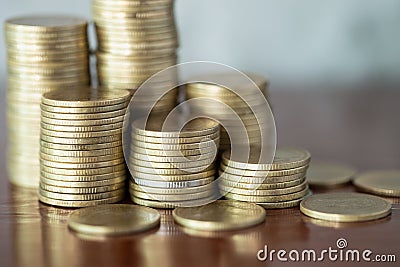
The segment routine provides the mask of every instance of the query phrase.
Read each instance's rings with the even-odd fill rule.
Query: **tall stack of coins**
[[[310,193],[308,187],[306,180],[306,173],[310,160],[310,155],[308,151],[301,149],[277,148],[272,164],[258,164],[260,156],[256,150],[250,151],[250,155],[247,162],[234,161],[230,159],[230,151],[226,151],[222,154],[222,158],[220,168],[220,180],[219,185],[220,191],[226,198],[241,201],[254,202],[268,209],[298,206],[302,199]]]
[[[92,8],[96,29],[98,43],[97,62],[99,84],[110,89],[127,89],[136,90],[146,80],[154,74],[177,63],[177,57],[178,39],[174,16],[174,0],[166,0],[132,1],[128,0],[92,0]],[[150,93],[155,94],[160,89],[173,86],[176,79],[176,75],[167,75],[153,84]],[[157,111],[167,108],[172,109],[175,104],[177,96],[177,89],[160,99],[159,106],[152,110]],[[140,102],[144,109],[153,104],[146,101],[146,97],[141,96]]]
[[[33,17],[23,17],[10,19],[5,22],[5,34],[8,57],[8,76],[7,111],[9,144],[8,153],[8,167],[10,181],[17,185],[37,188],[39,183],[39,145],[40,123],[40,101],[42,93],[61,87],[66,93],[71,87],[88,86],[90,82],[88,59],[87,26],[86,20],[78,18],[61,16],[56,17],[46,16],[35,16]]]
[[[242,121],[246,129],[250,145],[260,145],[261,141],[261,127],[269,127],[257,121],[255,114],[260,106],[265,106],[265,102],[268,97],[268,81],[263,76],[255,74],[246,74],[254,83],[249,80],[245,82],[235,74],[219,74],[217,79],[222,83],[226,81],[230,83],[234,83],[236,91],[234,92],[222,86],[216,84],[206,83],[191,83],[186,86],[186,97],[189,99],[204,97],[210,97],[230,107],[239,117]],[[219,119],[222,124],[229,127],[229,135],[225,128],[221,128],[221,137],[220,146],[222,150],[229,149],[231,145],[230,136],[231,138],[235,135],[240,136],[241,127],[231,125],[237,120],[227,113],[226,109],[219,106],[211,106],[212,104],[203,105],[200,101],[198,104],[194,103],[192,108]],[[258,95],[252,93],[256,85],[265,97],[264,99]],[[243,141],[237,141],[235,145],[244,145]],[[247,96],[250,101],[245,101],[241,96]],[[258,115],[262,115],[260,111]]]
[[[179,206],[189,206],[207,204],[215,195],[214,179],[215,175],[215,160],[218,149],[219,139],[219,124],[212,120],[200,118],[192,120],[185,124],[181,131],[176,130],[175,126],[170,125],[164,128],[162,118],[156,116],[146,122],[140,119],[133,122],[132,129],[132,136],[128,166],[133,178],[130,182],[130,192],[133,202],[142,205],[159,208],[173,208]]]
[[[83,88],[66,91],[61,89],[43,94],[41,108],[40,179],[39,200],[45,203],[57,206],[70,207],[79,207],[118,202],[123,199],[125,190],[125,183],[127,175],[122,146],[123,121],[130,95],[126,89],[115,92],[104,91],[100,89]]]

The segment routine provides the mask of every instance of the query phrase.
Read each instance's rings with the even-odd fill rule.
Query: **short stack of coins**
[[[210,83],[191,83],[186,85],[186,98],[191,99],[204,97],[211,98],[227,105],[237,114],[242,121],[246,129],[248,136],[248,141],[250,145],[260,145],[261,141],[261,128],[267,126],[259,122],[254,114],[257,112],[257,107],[264,106],[268,97],[268,81],[263,76],[255,74],[246,74],[251,80],[244,82],[234,74],[220,74],[218,78],[221,82],[228,81],[233,84],[237,80],[235,87],[236,91],[234,92],[222,86]],[[221,150],[229,149],[231,145],[230,136],[231,138],[235,135],[240,136],[241,127],[231,126],[236,120],[223,109],[219,106],[210,106],[213,104],[203,104],[200,102],[197,104],[192,104],[192,109],[199,111],[219,119],[223,125],[230,127],[229,134],[222,126],[221,133],[220,146]],[[254,89],[256,85],[266,99],[255,94],[250,96],[248,92],[254,92],[248,88]],[[249,101],[245,101],[240,97],[246,95],[249,97]],[[237,141],[234,145],[244,145],[241,141]],[[264,113],[259,112],[259,115]]]
[[[56,90],[43,94],[41,108],[40,174],[39,197],[40,201],[51,205],[67,207],[79,207],[118,202],[124,198],[127,174],[122,147],[123,120],[130,97],[130,92],[126,90],[121,90],[117,92],[111,92],[106,90],[89,88],[81,88],[68,91],[62,90]]]
[[[65,93],[71,88],[90,85],[90,80],[88,58],[87,21],[79,18],[62,16],[33,16],[8,19],[5,23],[5,35],[8,57],[8,80],[7,103],[8,134],[9,138],[8,161],[9,178],[12,183],[21,186],[38,188],[39,183],[39,146],[40,124],[40,102],[42,93],[62,87]]]
[[[178,38],[174,15],[174,0],[151,0],[147,1],[127,0],[92,0],[92,10],[95,23],[98,44],[97,61],[99,84],[110,89],[127,89],[136,90],[145,81],[154,74],[177,63]],[[161,98],[154,111],[169,110],[175,106],[178,92],[174,90]],[[176,75],[165,75],[152,84],[150,94],[155,94],[166,87],[174,86]],[[148,102],[146,96],[139,98],[141,106],[145,109],[154,103]]]
[[[310,193],[306,179],[306,174],[310,159],[310,153],[304,149],[278,148],[272,163],[259,163],[260,154],[253,150],[250,151],[250,155],[247,162],[237,161],[230,160],[230,151],[225,151],[222,155],[220,170],[219,187],[220,191],[226,198],[241,201],[254,202],[268,209],[281,208],[286,208],[298,206],[302,199]]]
[[[175,128],[163,128],[162,118],[156,117],[146,121],[139,119],[132,123],[132,136],[128,165],[133,178],[130,182],[130,194],[133,202],[142,205],[158,208],[172,208],[180,206],[196,206],[208,203],[215,197],[216,189],[214,181],[216,172],[215,163],[219,142],[219,124],[213,120],[202,118],[197,118],[186,123],[180,131]]]

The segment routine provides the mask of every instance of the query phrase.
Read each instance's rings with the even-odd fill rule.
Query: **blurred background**
[[[262,0],[242,1],[220,0],[176,0],[176,14],[181,44],[179,52],[180,62],[196,60],[210,60],[230,65],[239,69],[254,71],[268,76],[271,80],[274,88],[298,89],[299,85],[304,89],[311,87],[319,87],[323,89],[342,87],[351,88],[353,84],[376,82],[394,83],[400,80],[400,1],[396,0],[301,0]],[[73,0],[63,1],[41,0],[1,0],[0,18],[2,22],[9,17],[32,13],[53,14],[62,13],[79,15],[91,19],[90,0]],[[4,85],[6,68],[3,27],[1,33],[1,80]]]
[[[214,61],[230,65],[241,70],[257,72],[270,78],[272,104],[277,127],[279,144],[304,147],[310,150],[314,159],[323,159],[345,161],[361,169],[394,168],[400,165],[400,118],[400,106],[398,102],[400,98],[400,0],[394,0],[261,0],[243,1],[221,0],[176,0],[176,15],[181,45],[179,51],[180,62],[199,60]],[[26,14],[75,14],[91,19],[91,0],[1,0],[0,18],[2,22],[9,17]],[[1,29],[0,51],[1,95],[5,92],[6,58],[3,27]],[[1,134],[0,150],[5,151],[6,138]],[[5,119],[1,113],[0,128],[5,129]],[[4,107],[5,96],[0,96],[0,105]],[[5,161],[0,161],[1,168]]]

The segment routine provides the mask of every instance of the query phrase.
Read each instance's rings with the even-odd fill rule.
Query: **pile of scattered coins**
[[[122,148],[122,141],[123,121],[130,95],[127,90],[121,90],[117,92],[104,91],[100,89],[85,88],[71,89],[67,95],[64,90],[56,90],[43,94],[41,107],[40,166],[40,180],[39,199],[45,203],[58,206],[71,207],[79,207],[118,202],[125,197],[125,184],[127,173]]]
[[[219,187],[221,192],[226,198],[241,201],[245,201],[257,203],[266,208],[284,208],[296,206],[300,203],[303,198],[309,194],[309,190],[306,180],[306,173],[310,160],[310,153],[302,149],[278,148],[272,163],[259,163],[260,157],[259,150],[253,147],[250,151],[248,161],[244,162],[234,160],[230,158],[230,151],[226,151],[222,155],[220,170],[220,180]]]
[[[163,124],[161,118],[157,117],[149,120],[138,120],[133,122],[130,150],[128,165],[133,176],[130,185],[131,198],[135,203],[152,207],[163,208],[171,208],[179,206],[199,205],[207,203],[216,194],[214,185],[216,152],[218,151],[219,133],[219,124],[213,120],[205,119],[195,119],[182,126],[182,131],[176,130],[177,122],[174,117],[173,124],[162,129]]]
[[[8,168],[10,181],[15,184],[27,187],[38,187],[39,177],[39,146],[40,124],[40,102],[42,93],[57,89],[61,87],[66,95],[72,87],[86,86],[90,85],[87,32],[87,21],[79,18],[59,16],[55,17],[49,16],[30,16],[10,19],[5,22],[5,34],[8,58],[8,75],[7,110],[9,147],[8,154]]]

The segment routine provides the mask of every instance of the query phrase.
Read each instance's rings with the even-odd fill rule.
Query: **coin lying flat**
[[[313,162],[310,166],[307,172],[307,180],[310,186],[323,187],[335,187],[343,185],[349,183],[353,177],[356,171],[352,167],[339,163],[317,162]]]
[[[174,220],[185,227],[207,231],[221,231],[236,230],[250,227],[262,223],[265,219],[266,213],[264,209],[256,204],[224,200],[219,200],[212,203],[199,207],[176,208],[173,212]]]
[[[160,215],[158,211],[150,208],[133,205],[121,204],[115,205],[104,205],[77,210],[71,213],[68,220],[68,226],[73,230],[81,233],[95,235],[114,235],[131,234],[145,231],[156,227],[160,222]]]
[[[392,197],[400,197],[400,170],[389,170],[385,171],[372,171],[364,173],[358,176],[354,179],[353,184],[359,189],[363,191],[378,195]]]
[[[342,222],[358,222],[379,219],[388,216],[391,212],[391,204],[382,198],[365,194],[357,193],[326,193],[324,194],[317,194],[304,199],[300,204],[300,208],[301,212],[310,217],[324,220]]]

